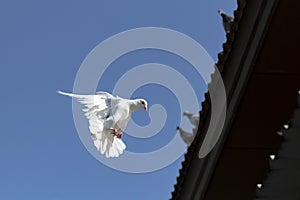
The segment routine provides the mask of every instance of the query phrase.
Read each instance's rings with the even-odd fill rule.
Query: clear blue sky
[[[115,34],[132,28],[150,26],[164,27],[176,30],[186,34],[200,43],[216,61],[217,53],[221,51],[225,36],[217,11],[220,7],[231,15],[236,6],[236,1],[191,1],[187,2],[175,0],[171,1],[140,1],[136,0],[120,1],[75,1],[1,0],[0,5],[0,64],[1,68],[0,81],[1,93],[0,160],[0,199],[13,200],[17,199],[40,200],[76,200],[129,199],[133,200],[148,199],[169,199],[183,157],[171,165],[161,170],[144,174],[132,174],[120,172],[107,167],[92,157],[82,144],[76,132],[72,116],[71,100],[58,95],[56,90],[72,91],[74,80],[81,63],[90,51],[103,40]],[[127,136],[127,142],[129,150],[140,152],[157,149],[159,145],[163,145],[165,140],[172,138],[176,132],[169,132],[177,126],[175,119],[169,119],[164,139],[130,140]],[[174,57],[167,55],[156,56],[157,51],[142,52],[144,60],[139,56],[139,52],[135,55],[129,55],[116,61],[115,65],[135,65],[135,58],[139,57],[139,64],[150,62],[159,62],[172,64]],[[107,76],[116,79],[117,72],[107,71]],[[167,98],[156,100],[163,102],[168,98],[168,90],[161,89],[160,93],[165,93]],[[99,89],[109,88],[110,86],[99,83]],[[143,96],[150,94],[142,90],[136,94]],[[149,85],[144,87],[150,87],[151,95],[155,96]],[[135,141],[136,147],[131,146]],[[158,94],[155,98],[162,98]],[[177,112],[175,116],[181,114]]]

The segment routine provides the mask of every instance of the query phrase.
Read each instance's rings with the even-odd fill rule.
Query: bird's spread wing
[[[108,118],[112,115],[112,110],[114,110],[114,105],[117,101],[115,97],[108,93],[104,92],[97,92],[96,95],[84,95],[72,94],[59,91],[60,94],[64,95],[69,96],[76,99],[86,107],[82,110],[85,112],[85,115],[89,121],[89,127],[94,144],[97,149],[101,154],[105,154],[107,158],[108,157],[117,157],[122,154],[126,147],[124,143],[121,138],[118,138],[111,134],[111,130],[104,128],[104,124]]]

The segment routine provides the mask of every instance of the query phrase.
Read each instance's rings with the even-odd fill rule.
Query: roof
[[[205,100],[202,104],[202,109],[200,113],[200,121],[197,135],[185,155],[185,159],[182,164],[182,169],[180,169],[171,199],[202,199],[204,196],[217,162],[222,150],[228,134],[235,118],[236,112],[240,101],[253,67],[253,64],[257,56],[271,17],[277,1],[271,1],[265,0],[258,2],[242,0],[237,0],[238,5],[237,9],[234,13],[235,18],[230,33],[226,35],[227,40],[223,45],[223,52],[219,53],[217,65],[223,79],[226,88],[227,100],[227,113],[225,125],[221,136],[217,144],[211,153],[203,159],[198,159],[197,156],[207,129],[210,117],[210,102],[209,95],[205,93]],[[212,75],[212,82],[214,82],[214,75]]]
[[[281,131],[283,135],[284,140],[278,152],[275,156],[275,158],[270,158],[270,170],[262,184],[261,188],[257,188],[256,197],[257,200],[271,199],[278,200],[296,199],[300,199],[300,195],[299,191],[300,185],[300,135],[300,92],[297,99],[299,104],[295,110],[293,115],[289,122],[285,124]]]
[[[210,113],[210,97],[208,92],[206,92],[204,101],[202,103],[202,109],[199,113],[200,119],[198,130],[193,142],[188,149],[186,154],[184,156],[185,159],[182,163],[182,167],[179,171],[179,175],[177,178],[177,182],[174,186],[174,190],[172,193],[172,199],[179,199],[182,187],[183,187],[184,181],[190,165],[190,162],[194,156],[198,153],[196,146],[202,144],[205,134],[200,134],[205,132],[205,124],[209,121]],[[239,22],[242,16],[244,5],[245,7],[245,0],[237,0],[238,5],[237,8],[234,12],[234,20],[232,23],[230,32],[226,34],[226,41],[223,45],[223,51],[218,54],[218,60],[216,65],[222,77],[223,67],[230,53],[232,44],[235,38],[235,32],[237,31]],[[214,74],[213,73],[211,79],[213,83],[215,79]]]

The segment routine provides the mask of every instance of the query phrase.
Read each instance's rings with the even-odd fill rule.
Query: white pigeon
[[[184,113],[183,111],[183,116],[187,116],[189,120],[194,127],[192,130],[192,133],[190,133],[184,130],[179,126],[178,125],[177,130],[179,130],[180,135],[182,139],[187,145],[188,146],[190,146],[194,139],[197,133],[199,122],[199,115],[197,114],[193,114],[185,111]]]
[[[116,97],[106,92],[98,92],[94,95],[83,95],[67,93],[60,91],[57,93],[76,99],[86,107],[82,110],[85,112],[85,115],[89,121],[89,129],[95,146],[100,153],[105,155],[108,158],[113,157],[117,157],[125,151],[126,146],[122,140],[122,135],[133,112],[139,109],[147,110],[147,101],[143,99],[133,99],[135,100],[124,99],[117,96]]]
[[[184,111],[183,114],[183,116],[187,116],[190,121],[192,125],[197,126],[198,126],[199,122],[199,115],[197,114],[193,114],[186,111]]]

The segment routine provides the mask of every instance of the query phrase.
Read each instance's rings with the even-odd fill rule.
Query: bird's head
[[[218,12],[221,16],[223,19],[227,17],[226,13],[222,10],[218,10]]]
[[[218,12],[222,17],[226,15],[224,11],[220,9],[219,11],[218,9]]]
[[[147,101],[143,99],[141,99],[141,103],[144,110],[147,111]]]
[[[135,99],[137,109],[145,109],[143,110],[147,111],[147,105],[148,105],[146,100],[144,99],[137,99],[136,101]]]
[[[187,116],[191,114],[187,111],[184,111],[183,114],[183,116]]]

